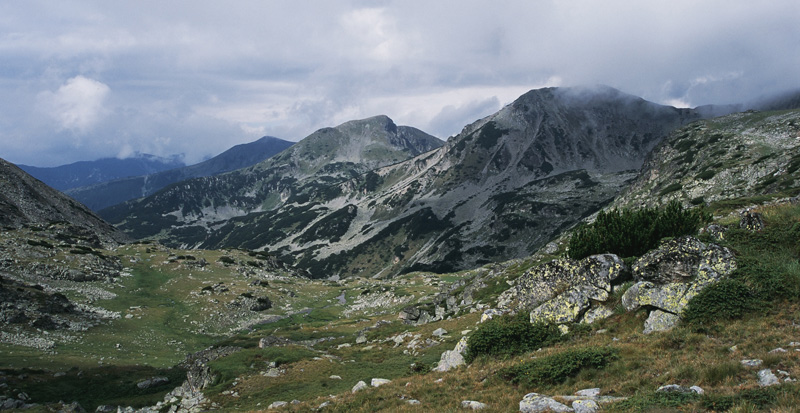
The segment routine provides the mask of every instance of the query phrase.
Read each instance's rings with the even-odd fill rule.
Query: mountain
[[[779,194],[794,195],[800,179],[800,109],[773,111],[749,111],[693,123],[675,131],[649,155],[640,175],[614,203],[618,206],[654,205],[676,199],[688,204],[704,204],[736,198],[774,195]]]
[[[232,218],[251,215],[255,220],[281,207],[302,216],[298,219],[288,218],[274,224],[300,229],[317,215],[312,206],[339,197],[341,192],[339,185],[376,168],[399,162],[441,146],[444,142],[415,128],[395,125],[387,116],[378,116],[367,119],[347,122],[334,128],[320,129],[280,154],[251,167],[216,176],[189,180],[168,187],[148,197],[105,209],[99,213],[136,238],[155,237],[171,245],[187,244],[198,248],[210,234]]]
[[[359,162],[356,170],[341,167],[359,160],[348,155],[360,149],[363,156],[371,152],[367,143],[344,138],[365,129],[361,121],[319,131],[278,157],[244,172],[204,181],[189,181],[151,197],[104,211],[102,215],[136,238],[154,237],[169,245],[207,248],[238,247],[271,251],[309,271],[313,277],[364,275],[390,275],[416,270],[453,271],[493,261],[525,256],[580,219],[612,200],[634,176],[648,154],[670,131],[701,116],[698,112],[654,104],[607,87],[552,89],[533,90],[495,114],[471,124],[437,150],[400,162]]]
[[[10,228],[17,228],[25,226],[37,225],[66,224],[71,232],[81,237],[87,237],[97,240],[96,244],[105,243],[116,243],[128,240],[127,236],[100,218],[84,206],[31,176],[16,166],[0,158],[0,225]]]
[[[273,137],[265,136],[258,140],[250,143],[237,145],[212,158],[194,165],[181,167],[153,173],[140,174],[97,184],[69,189],[64,192],[95,211],[133,199],[149,195],[171,184],[193,178],[211,176],[247,167],[262,161],[290,147],[292,142]]]
[[[179,156],[175,156],[167,158],[146,154],[138,154],[127,159],[105,158],[93,161],[82,161],[55,167],[39,167],[23,165],[18,165],[21,169],[50,186],[62,191],[72,188],[80,187],[125,177],[150,174],[179,167],[184,165]]]

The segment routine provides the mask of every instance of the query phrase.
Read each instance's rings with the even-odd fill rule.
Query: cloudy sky
[[[800,87],[800,2],[795,0],[513,1],[440,0],[234,1],[112,1],[0,1],[0,158],[43,167],[109,156],[125,157],[137,152],[161,155],[182,153],[189,164],[267,134],[296,142],[319,128],[386,113],[399,124],[415,126],[444,139],[459,132],[464,125],[492,113],[530,89],[548,86],[606,84],[652,101],[679,106],[737,102]]]

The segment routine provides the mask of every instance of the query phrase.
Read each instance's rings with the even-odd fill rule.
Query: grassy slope
[[[168,262],[167,256],[183,252],[150,250],[144,245],[132,245],[116,252],[126,259],[138,257],[131,277],[125,277],[110,289],[119,296],[100,305],[122,313],[124,317],[84,332],[80,342],[58,344],[55,355],[3,344],[0,365],[9,374],[9,388],[28,392],[36,401],[79,400],[87,409],[99,404],[153,404],[173,385],[142,392],[130,390],[137,380],[167,374],[178,384],[182,371],[164,368],[179,362],[187,352],[198,350],[214,342],[242,346],[244,351],[211,364],[221,379],[205,393],[225,409],[258,410],[277,400],[302,400],[289,411],[306,411],[330,400],[328,411],[419,411],[420,407],[406,404],[406,399],[419,399],[424,410],[459,411],[461,400],[478,400],[489,405],[488,411],[513,411],[527,392],[566,396],[582,388],[600,387],[605,395],[631,397],[612,411],[662,411],[715,409],[737,411],[791,411],[800,401],[796,383],[759,390],[755,370],[740,366],[741,359],[761,358],[767,367],[786,371],[800,379],[800,354],[787,344],[799,341],[800,303],[796,297],[773,302],[739,320],[724,321],[698,329],[687,326],[647,336],[641,334],[645,312],[619,313],[589,329],[580,329],[566,341],[537,352],[503,359],[480,358],[470,365],[447,373],[426,372],[445,350],[452,349],[463,331],[477,328],[478,312],[422,326],[408,326],[397,321],[396,314],[407,302],[399,302],[385,309],[369,308],[346,314],[335,298],[344,290],[347,304],[351,306],[363,291],[393,291],[396,297],[414,297],[410,302],[423,301],[438,290],[435,284],[456,282],[470,272],[437,276],[422,273],[408,274],[392,281],[364,280],[298,282],[276,277],[264,291],[276,305],[267,313],[280,314],[303,309],[311,310],[270,324],[260,324],[230,337],[214,315],[223,303],[253,288],[241,265],[225,266],[217,261],[224,255],[244,264],[250,257],[241,251],[189,251],[210,263],[208,271],[200,271],[183,261]],[[761,207],[768,227],[758,235],[732,230],[724,243],[735,250],[741,261],[761,264],[743,268],[740,275],[757,277],[766,267],[793,280],[800,280],[799,250],[793,229],[800,228],[800,206]],[[602,370],[587,369],[562,382],[529,387],[510,384],[498,374],[500,370],[534,359],[578,349],[608,347],[619,350],[619,359]],[[505,273],[475,295],[491,303],[507,278],[513,278],[540,260],[533,259],[506,266]],[[440,326],[450,334],[430,348],[409,349],[410,336],[397,346],[391,339],[402,333],[418,334],[423,342]],[[705,388],[705,397],[674,397],[655,395],[657,386],[674,383]],[[258,349],[258,339],[267,335],[278,335],[297,341],[329,338],[320,342],[282,348]],[[357,381],[376,377],[394,380],[387,385],[353,394],[349,391]],[[729,203],[715,205],[719,223],[734,224],[737,218],[727,215]],[[367,331],[368,344],[354,344],[357,333],[381,320],[393,322]],[[225,281],[229,293],[199,295],[203,287]],[[262,375],[273,361],[284,371],[278,378]],[[769,354],[776,347],[788,348],[789,353]],[[97,377],[107,377],[102,388],[98,387]],[[66,372],[66,376],[54,377],[56,371]]]

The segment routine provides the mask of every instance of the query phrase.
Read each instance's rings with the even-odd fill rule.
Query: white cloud
[[[111,90],[108,86],[101,82],[78,75],[70,79],[55,92],[46,91],[39,94],[38,98],[42,106],[59,124],[60,128],[83,134],[89,132],[105,115],[107,111],[104,105]]]

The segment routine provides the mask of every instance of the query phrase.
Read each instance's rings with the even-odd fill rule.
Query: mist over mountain
[[[256,141],[244,144],[237,145],[212,158],[197,164],[136,176],[132,176],[92,185],[72,188],[64,191],[69,195],[95,211],[129,200],[149,195],[173,183],[193,178],[211,176],[247,167],[262,161],[290,147],[295,143],[273,137],[265,136]]]
[[[53,188],[63,191],[72,188],[80,187],[126,177],[150,174],[184,166],[181,156],[177,155],[165,158],[147,154],[136,154],[135,156],[123,159],[115,158],[104,158],[93,161],[82,161],[54,167],[40,167],[24,165],[16,165],[20,168]]]

